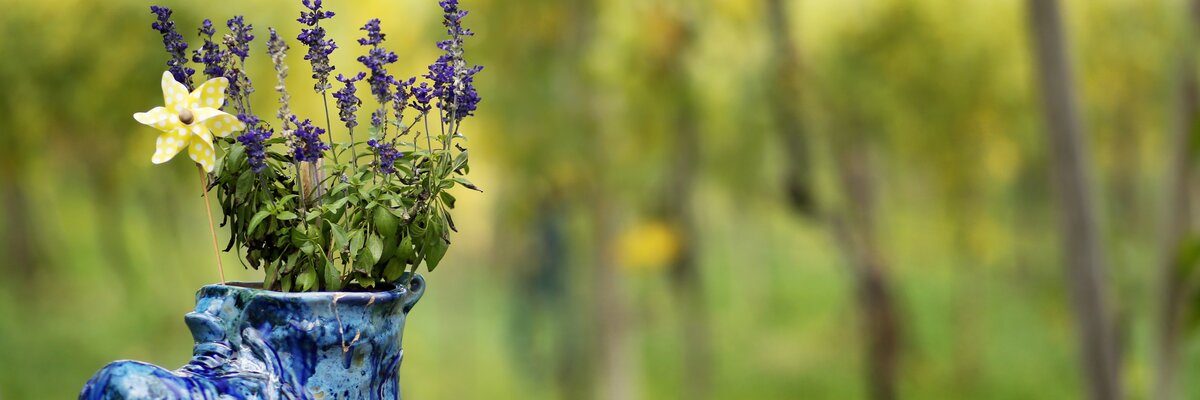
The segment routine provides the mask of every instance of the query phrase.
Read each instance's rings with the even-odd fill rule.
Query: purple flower
[[[386,115],[385,108],[381,108],[372,113],[371,118],[371,123],[373,127],[378,128],[384,124],[383,119]]]
[[[426,113],[432,109],[429,104],[433,96],[433,88],[429,86],[428,82],[421,82],[420,86],[411,86],[411,96],[414,100],[411,104],[412,107],[424,113]]]
[[[213,41],[213,36],[216,32],[210,19],[205,19],[199,29],[199,36],[204,40],[201,48],[194,51],[192,61],[198,63],[205,65],[203,72],[209,79],[225,76],[225,70],[223,63],[225,55],[218,44]]]
[[[332,87],[328,81],[329,75],[336,68],[330,64],[329,56],[337,47],[335,42],[331,39],[325,39],[326,30],[319,26],[320,20],[332,18],[335,14],[331,11],[321,10],[322,0],[303,0],[302,4],[310,11],[302,11],[300,17],[297,21],[309,27],[301,30],[297,38],[301,43],[308,47],[308,52],[303,59],[310,61],[313,72],[313,78],[317,80],[314,89],[320,94]]]
[[[411,96],[410,86],[415,82],[415,76],[406,80],[395,81],[396,90],[393,93],[393,108],[395,115],[397,124],[400,124],[403,119],[403,113],[407,107],[409,99]]]
[[[403,157],[403,153],[399,152],[395,147],[395,143],[385,143],[372,139],[367,142],[375,153],[377,158],[377,169],[379,173],[385,174],[391,174],[396,172],[394,165],[396,160]]]
[[[171,57],[167,62],[168,69],[176,80],[184,85],[189,91],[193,90],[192,76],[195,70],[187,66],[187,58],[185,52],[188,46],[181,35],[176,31],[174,22],[170,18],[173,12],[170,8],[158,6],[151,6],[151,12],[157,16],[157,20],[152,24],[152,28],[162,34],[164,46]]]
[[[251,115],[243,114],[239,114],[237,118],[248,126],[245,132],[236,138],[244,147],[248,162],[253,172],[258,173],[262,171],[266,166],[265,159],[266,155],[265,150],[265,141],[272,136],[273,130],[266,128],[259,128],[260,122],[258,117]]]
[[[250,79],[244,70],[245,60],[249,54],[249,44],[255,38],[251,33],[254,26],[244,23],[243,16],[236,16],[227,21],[227,25],[231,33],[224,36],[224,43],[226,50],[224,56],[229,67],[225,76],[229,81],[228,96],[233,99],[234,108],[243,113],[248,111],[249,95],[254,92]],[[236,56],[239,62],[235,63],[232,56]]]
[[[309,119],[300,122],[297,117],[293,115],[290,120],[296,127],[293,151],[293,158],[295,162],[314,162],[322,157],[322,152],[330,148],[320,140],[320,135],[326,131],[313,125]]]
[[[395,53],[384,49],[378,46],[384,41],[385,34],[380,31],[380,20],[372,19],[359,30],[367,31],[367,37],[357,41],[362,45],[371,46],[367,55],[358,57],[357,60],[365,66],[370,72],[369,84],[371,88],[371,92],[381,104],[385,103],[390,99],[389,88],[394,81],[393,77],[387,73],[386,66],[397,61],[398,57]]]
[[[249,56],[249,44],[255,37],[251,34],[253,26],[244,23],[243,16],[235,16],[227,21],[227,25],[231,32],[231,39],[227,39],[226,43],[228,47],[229,52],[243,60]]]
[[[463,48],[464,38],[475,35],[471,30],[463,28],[461,21],[469,12],[459,9],[458,0],[443,0],[438,3],[444,10],[443,24],[447,29],[450,39],[437,43],[438,48],[445,52],[435,63],[429,66],[429,72],[425,77],[433,81],[434,91],[433,95],[439,99],[438,107],[445,111],[444,121],[460,120],[473,114],[481,100],[473,84],[473,76],[482,69],[482,66],[467,67],[463,56],[464,52]]]
[[[362,102],[356,95],[356,88],[355,83],[361,80],[365,77],[365,73],[361,72],[353,77],[347,78],[340,73],[336,78],[338,81],[343,83],[344,87],[333,94],[337,102],[340,120],[345,123],[346,128],[353,128],[357,125],[356,114],[358,107]]]
[[[368,22],[361,30],[367,31],[367,37],[357,41],[361,45],[372,45],[376,46],[380,44],[384,41],[386,35],[381,32],[380,23],[380,19],[370,19]]]

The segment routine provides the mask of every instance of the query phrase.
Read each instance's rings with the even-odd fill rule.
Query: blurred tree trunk
[[[664,220],[679,237],[679,247],[676,256],[670,263],[669,270],[675,299],[680,311],[679,333],[683,350],[683,398],[700,400],[709,398],[711,378],[710,324],[698,254],[698,236],[694,211],[694,189],[697,172],[701,137],[697,122],[698,116],[685,58],[694,41],[694,26],[683,16],[673,15],[664,19],[665,53],[657,63],[655,74],[668,97],[673,120],[670,144],[671,158],[659,208]]]
[[[578,101],[579,130],[594,141],[584,153],[582,162],[586,163],[591,179],[583,190],[588,196],[586,213],[592,237],[591,285],[593,320],[597,326],[593,332],[597,335],[595,353],[598,366],[595,383],[596,397],[605,400],[625,400],[635,398],[635,365],[630,346],[628,296],[620,280],[620,274],[614,253],[616,230],[612,191],[614,178],[611,171],[613,163],[604,149],[608,147],[609,135],[601,125],[599,89],[588,63],[587,53],[595,37],[597,9],[595,0],[570,0],[571,31],[568,37],[571,58],[576,64],[575,97]]]
[[[792,26],[785,0],[766,0],[768,36],[773,54],[771,77],[773,83],[769,88],[771,114],[789,160],[784,185],[793,208],[798,212],[807,216],[815,216],[818,211],[813,187],[812,166],[808,133],[804,129],[802,118],[801,60],[797,45],[791,37]]]
[[[31,214],[25,194],[20,188],[15,176],[9,175],[0,180],[0,196],[2,196],[4,217],[5,224],[2,231],[5,235],[6,262],[0,265],[10,265],[14,270],[3,271],[14,280],[12,289],[34,288],[35,275],[40,262],[38,251],[41,247],[35,242],[37,236],[30,218]]]
[[[874,213],[874,193],[865,136],[857,118],[845,118],[853,123],[848,134],[836,137],[833,143],[836,166],[835,171],[847,204],[842,210],[821,210],[813,190],[810,138],[805,131],[802,116],[801,62],[797,45],[791,38],[792,24],[785,0],[766,0],[767,24],[774,58],[769,89],[772,116],[782,140],[787,162],[786,187],[792,209],[800,215],[811,216],[826,214],[831,230],[851,273],[862,318],[862,336],[865,344],[867,384],[872,399],[887,400],[896,398],[896,379],[901,329],[892,283],[877,243]]]
[[[1122,398],[1121,380],[1118,371],[1114,326],[1109,308],[1103,261],[1093,207],[1089,165],[1082,125],[1074,98],[1073,79],[1057,0],[1029,0],[1028,4],[1037,71],[1040,81],[1054,183],[1057,188],[1066,262],[1066,276],[1069,281],[1081,344],[1081,360],[1091,398],[1105,400]]]
[[[1161,400],[1172,400],[1179,397],[1177,379],[1180,360],[1179,356],[1184,317],[1188,314],[1188,278],[1181,254],[1193,221],[1190,195],[1194,188],[1193,165],[1190,158],[1194,155],[1195,135],[1200,126],[1200,89],[1197,81],[1194,45],[1197,28],[1200,24],[1200,0],[1192,0],[1189,20],[1185,18],[1186,32],[1183,49],[1179,54],[1179,95],[1176,119],[1169,143],[1172,154],[1168,168],[1167,203],[1164,230],[1159,292],[1159,335],[1156,352],[1157,372],[1154,384],[1154,398]]]
[[[854,278],[856,293],[863,318],[863,337],[866,343],[867,375],[871,399],[888,400],[896,398],[896,381],[901,327],[892,284],[876,238],[875,195],[868,150],[860,126],[852,126],[848,135],[834,141],[837,175],[847,205],[844,209],[831,214],[830,220],[835,238]]]

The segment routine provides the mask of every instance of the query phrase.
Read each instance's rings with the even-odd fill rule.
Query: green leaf
[[[353,263],[353,268],[354,270],[363,274],[368,274],[373,266],[376,262],[371,260],[371,255],[369,249],[365,248],[358,252]]]
[[[245,170],[239,175],[236,185],[236,190],[239,195],[245,195],[249,193],[253,188],[255,176],[253,172],[249,170]]]
[[[298,218],[298,215],[290,211],[284,211],[276,215],[276,219],[283,221],[291,220],[294,219]]]
[[[302,227],[299,226],[292,229],[289,236],[290,242],[295,248],[300,248],[309,242],[309,239]]]
[[[427,235],[424,250],[427,269],[431,272],[435,269],[445,255],[448,248],[448,243],[443,239],[442,234],[446,229],[439,222],[431,222],[431,226]]]
[[[407,263],[415,263],[416,258],[415,249],[413,248],[412,237],[406,235],[401,241],[398,248],[397,258]]]
[[[264,219],[270,215],[270,212],[266,210],[262,210],[255,214],[251,219],[246,232],[249,235],[254,233],[256,228]]]
[[[293,199],[298,197],[299,196],[294,194],[290,194],[282,197],[276,200],[277,205],[278,204],[285,204],[292,200]]]
[[[327,291],[339,291],[342,287],[342,283],[340,275],[334,263],[330,260],[327,260],[324,268],[325,274],[324,278]]]
[[[382,250],[383,249],[379,263],[385,263],[391,259],[392,259],[397,248],[399,240],[399,235],[383,236]]]
[[[343,208],[350,199],[350,197],[343,197],[329,204],[329,210],[339,210]]]
[[[401,262],[397,258],[393,258],[388,264],[383,273],[384,279],[388,282],[397,282],[405,271],[405,263]]]
[[[396,233],[398,223],[397,218],[386,209],[388,207],[377,207],[374,211],[374,222],[376,231],[381,235],[386,236],[392,236]]]
[[[280,272],[281,277],[287,277],[293,272],[296,265],[299,257],[299,253],[292,253],[289,257],[283,268]]]
[[[446,222],[449,229],[454,232],[458,232],[453,219],[451,215],[448,211],[444,210],[442,214]]]
[[[264,289],[271,290],[275,287],[278,280],[277,273],[277,268],[275,263],[267,262],[263,269],[265,274],[264,281]]]
[[[452,209],[455,208],[456,198],[448,192],[442,191],[439,196],[443,204]]]
[[[363,248],[364,241],[363,236],[363,232],[357,230],[350,234],[350,247],[349,249],[351,253],[357,253],[359,249]]]
[[[296,284],[300,291],[308,291],[317,286],[317,276],[315,271],[311,268],[304,268],[304,271],[296,276]]]
[[[382,255],[382,242],[377,235],[372,234],[368,236],[366,244],[367,248],[372,259],[371,262],[372,265],[378,262]]]
[[[484,192],[483,191],[466,178],[457,176],[452,178],[453,181],[458,183],[464,187],[468,189],[480,192]]]
[[[359,277],[358,281],[359,285],[365,288],[370,289],[374,288],[375,284],[375,281],[371,279],[367,279],[367,277]]]
[[[333,236],[335,249],[340,249],[346,246],[349,242],[349,238],[343,229],[332,221],[326,221],[330,227]]]
[[[457,155],[453,161],[453,165],[450,171],[456,171],[463,167],[467,163],[468,157],[468,151],[462,151]]]
[[[237,168],[240,164],[243,159],[244,153],[244,147],[239,143],[231,146],[228,152],[225,157],[225,163],[231,168]]]
[[[401,219],[405,219],[408,215],[406,211],[402,208],[394,208],[386,207],[386,208],[391,214],[397,218]]]

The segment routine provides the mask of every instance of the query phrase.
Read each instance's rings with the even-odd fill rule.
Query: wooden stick
[[[208,218],[209,225],[212,238],[212,243],[217,262],[220,279],[223,285],[226,281],[223,271],[223,267],[220,255],[215,227],[210,205],[207,194],[207,175],[202,166],[197,165],[200,176],[200,180],[202,187],[202,194]]]

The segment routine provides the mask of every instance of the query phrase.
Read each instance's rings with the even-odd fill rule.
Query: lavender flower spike
[[[363,104],[356,94],[357,90],[355,84],[366,76],[362,71],[353,77],[348,78],[341,74],[336,77],[338,81],[344,83],[344,87],[333,94],[337,101],[337,107],[339,111],[340,120],[345,123],[346,127],[352,129],[358,125],[356,115],[359,105]]]
[[[314,162],[322,158],[322,151],[329,150],[329,146],[321,141],[320,136],[325,130],[313,125],[310,120],[299,121],[297,117],[293,115],[290,120],[297,128],[295,132],[295,144],[292,148],[294,161],[298,163],[303,162]]]
[[[396,172],[395,166],[395,161],[404,155],[396,149],[394,143],[386,143],[372,139],[367,142],[375,153],[377,158],[377,171],[382,174],[391,174]]]
[[[237,118],[248,126],[243,134],[238,136],[237,140],[245,147],[245,153],[249,164],[253,172],[259,173],[266,168],[265,157],[266,159],[265,146],[265,141],[271,137],[274,132],[268,128],[259,128],[260,122],[258,117],[252,115],[240,114]]]
[[[318,81],[313,88],[319,93],[324,93],[333,86],[329,84],[329,75],[336,68],[330,64],[329,56],[337,47],[335,42],[331,39],[325,39],[326,30],[318,25],[321,20],[328,19],[336,15],[331,11],[321,10],[322,0],[303,0],[302,4],[310,11],[302,11],[300,17],[297,21],[309,27],[302,30],[297,39],[308,48],[308,52],[303,59],[310,61],[313,73],[312,77]]]
[[[463,46],[465,37],[474,36],[473,32],[463,27],[461,21],[469,12],[459,9],[458,0],[443,0],[439,2],[444,12],[443,24],[451,38],[438,43],[438,47],[445,52],[435,63],[429,66],[429,72],[425,77],[433,81],[434,95],[440,100],[438,105],[444,112],[445,123],[451,120],[459,121],[468,116],[472,115],[481,100],[473,84],[473,76],[483,68],[479,66],[467,67],[463,56],[464,52]]]
[[[280,38],[274,28],[268,28],[269,34],[269,38],[267,44],[268,53],[276,70],[277,83],[274,89],[280,96],[279,101],[280,105],[277,116],[282,122],[282,135],[288,139],[290,146],[292,139],[292,134],[290,126],[291,113],[289,105],[290,100],[290,96],[286,89],[285,81],[288,75],[288,68],[285,62],[286,53],[289,48],[286,42]]]
[[[403,114],[407,107],[411,94],[410,88],[415,81],[415,76],[406,80],[400,80],[395,82],[396,87],[394,92],[392,101],[395,118],[395,123],[402,134],[404,133],[403,118]]]
[[[224,52],[220,49],[220,45],[213,41],[215,30],[211,20],[205,18],[199,31],[199,35],[203,41],[201,48],[194,51],[192,61],[205,65],[203,72],[209,80],[210,79],[225,76],[224,60],[225,56]]]
[[[251,33],[253,29],[253,25],[245,24],[243,16],[235,16],[227,21],[227,26],[232,33],[226,38],[226,43],[229,47],[229,52],[243,60],[249,56],[249,43],[255,38]]]
[[[387,65],[394,63],[399,59],[395,53],[380,47],[385,37],[380,28],[380,20],[372,19],[360,29],[368,32],[366,37],[357,41],[362,45],[371,47],[367,55],[358,57],[357,60],[365,66],[370,72],[369,83],[373,94],[380,104],[386,104],[390,98],[389,87],[394,83],[394,79],[386,70]]]
[[[157,20],[152,24],[152,28],[162,34],[164,46],[171,57],[167,62],[168,69],[176,81],[181,83],[190,91],[195,89],[191,80],[195,70],[187,66],[188,59],[185,54],[188,45],[180,34],[176,31],[174,22],[170,18],[173,12],[170,8],[158,6],[151,6],[151,12],[157,16]]]
[[[234,108],[240,113],[249,113],[249,95],[255,91],[248,76],[244,70],[245,60],[249,55],[249,44],[255,38],[251,33],[254,26],[244,23],[243,16],[236,16],[227,21],[227,26],[232,33],[224,35],[223,41],[226,48],[225,56],[227,65],[231,68],[225,73],[230,83],[228,94],[233,101]],[[237,63],[234,62],[233,56],[237,56]]]

